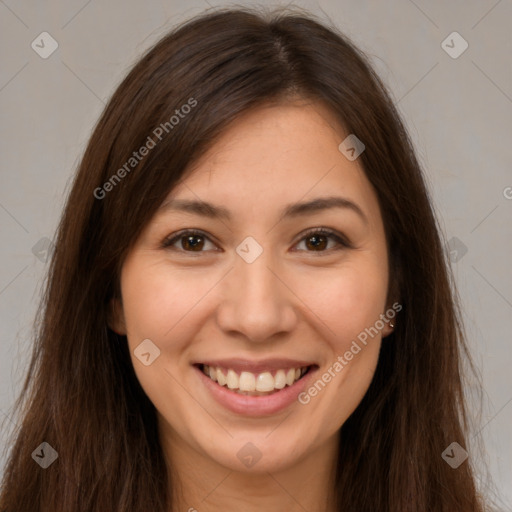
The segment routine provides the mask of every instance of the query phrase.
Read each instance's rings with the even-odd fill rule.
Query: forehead
[[[221,205],[236,214],[256,215],[260,218],[265,215],[281,211],[283,205],[333,195],[342,196],[360,204],[369,217],[380,216],[376,194],[358,161],[350,161],[337,149],[347,135],[332,113],[322,103],[296,103],[266,106],[248,112],[230,124],[216,142],[185,174],[180,182],[168,196],[164,204],[176,198],[205,201]]]

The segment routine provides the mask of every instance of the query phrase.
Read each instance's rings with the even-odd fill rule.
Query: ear
[[[390,258],[390,279],[388,287],[387,301],[387,307],[386,312],[389,308],[393,309],[392,305],[397,303],[401,305],[402,304],[403,274],[403,262],[401,254],[394,243],[392,244],[389,256]],[[382,331],[383,337],[387,337],[396,329],[397,323],[401,321],[400,315],[396,315],[390,322],[386,322],[386,326]],[[388,324],[392,322],[393,328]],[[400,306],[399,312],[402,308]]]
[[[126,335],[126,326],[123,308],[121,300],[116,298],[111,298],[109,303],[108,320],[108,324],[111,330],[115,332],[120,335]]]
[[[384,314],[388,319],[384,321],[385,325],[382,331],[382,338],[389,336],[396,328],[398,322],[400,322],[401,318],[399,314],[402,308],[401,303],[400,296],[394,293],[391,298],[386,307],[386,311]],[[390,311],[389,315],[386,313]],[[394,312],[394,315],[391,313]]]
[[[396,316],[395,318],[389,321],[385,322],[385,325],[381,332],[382,332],[382,337],[383,339],[387,337],[393,332],[395,327],[396,327]],[[393,324],[393,328],[391,325],[389,324]]]

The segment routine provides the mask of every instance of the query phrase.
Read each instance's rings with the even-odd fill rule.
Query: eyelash
[[[320,228],[311,228],[307,230],[299,241],[295,245],[314,235],[321,235],[333,239],[338,243],[338,247],[317,251],[304,251],[307,252],[324,254],[343,249],[354,248],[347,238],[328,228],[318,227]],[[174,250],[178,252],[197,254],[208,251],[187,251],[183,249],[174,248],[171,246],[185,236],[200,236],[208,240],[213,243],[205,233],[199,230],[193,229],[184,229],[164,239],[160,248]]]

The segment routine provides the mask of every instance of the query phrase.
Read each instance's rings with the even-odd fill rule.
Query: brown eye
[[[190,235],[181,237],[181,245],[183,249],[188,250],[199,251],[203,248],[204,244],[204,238],[199,235]]]
[[[214,247],[215,247],[208,237],[201,232],[186,230],[170,236],[162,242],[162,247],[178,251],[187,252],[204,252],[208,250],[207,244],[209,243]]]
[[[306,234],[300,241],[298,245],[304,242],[307,252],[328,252],[331,250],[337,250],[345,248],[350,248],[351,244],[345,238],[333,231],[323,228],[314,228],[309,230]],[[329,246],[329,242],[334,241],[334,246]]]
[[[322,250],[326,248],[328,244],[328,237],[327,237],[323,235],[317,236],[319,235],[313,235],[306,238],[306,245],[308,248],[312,248],[314,250]]]
[[[352,247],[349,241],[343,236],[325,228],[312,228],[306,234],[297,245],[305,243],[305,249],[299,249],[308,252],[323,253]],[[200,231],[190,230],[183,230],[168,237],[162,243],[162,248],[170,249],[179,252],[198,253],[205,252],[209,250],[216,250],[214,245],[210,238]],[[207,244],[211,244],[210,249]]]

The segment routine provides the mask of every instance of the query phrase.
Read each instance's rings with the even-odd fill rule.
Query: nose
[[[269,251],[264,251],[253,263],[248,263],[237,255],[235,261],[233,270],[229,274],[224,282],[224,288],[222,292],[223,299],[218,307],[217,316],[218,325],[226,334],[242,336],[253,342],[263,342],[273,340],[279,335],[283,336],[293,330],[297,322],[297,315],[294,303],[295,296],[270,258]]]

